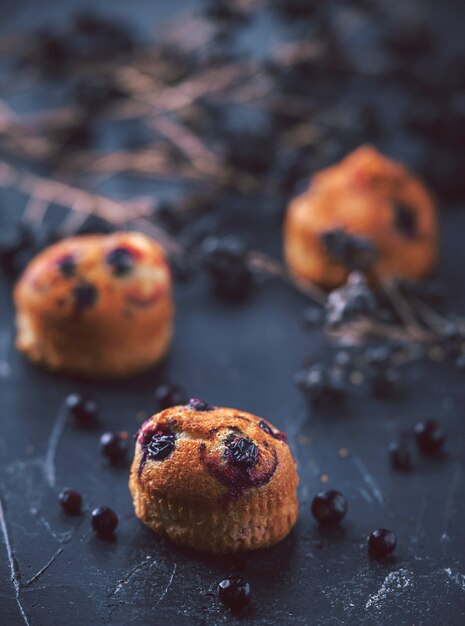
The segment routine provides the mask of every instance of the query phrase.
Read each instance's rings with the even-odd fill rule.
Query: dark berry
[[[162,385],[155,390],[155,398],[161,410],[163,410],[173,406],[180,405],[184,405],[186,401],[186,397],[185,394],[179,386],[171,383],[166,384]]]
[[[314,517],[321,526],[333,526],[339,523],[346,515],[348,506],[346,498],[339,492],[335,490],[327,490],[319,493],[313,498],[311,506],[311,511]]]
[[[73,293],[75,308],[76,313],[80,313],[93,306],[94,306],[98,298],[98,290],[92,283],[83,282],[77,286],[73,289]]]
[[[414,431],[416,439],[416,442],[420,450],[425,454],[434,454],[440,451],[445,441],[445,434],[441,425],[434,420],[426,420],[416,424]]]
[[[417,236],[418,232],[417,216],[415,211],[412,208],[401,202],[396,202],[394,206],[394,228],[404,237],[408,239],[413,239]]]
[[[65,512],[69,515],[78,515],[81,511],[82,502],[82,498],[80,493],[74,490],[68,488],[64,488],[60,493],[58,497],[60,504]]]
[[[191,398],[188,403],[187,407],[193,410],[206,412],[214,410],[214,406],[198,398]]]
[[[115,512],[111,508],[104,506],[93,509],[91,516],[91,521],[93,530],[102,537],[107,538],[112,536],[118,525],[118,518]]]
[[[285,443],[287,443],[287,437],[285,433],[280,431],[278,431],[274,432],[267,423],[263,420],[261,420],[258,425],[259,425],[259,428],[269,435],[276,439]]]
[[[247,251],[242,241],[233,235],[222,238],[210,237],[204,240],[201,249],[201,262],[211,279],[215,290],[220,296],[227,298],[242,298],[250,291],[254,282],[254,277],[247,261]]]
[[[339,401],[344,397],[346,390],[345,378],[342,370],[337,367],[331,367],[329,368],[322,364],[315,364],[297,373],[295,380],[297,385],[313,404],[319,404],[326,401]]]
[[[76,264],[75,259],[73,255],[64,255],[58,262],[58,267],[60,271],[65,278],[69,278],[74,276],[76,271]]]
[[[397,542],[395,534],[391,530],[383,529],[377,529],[371,533],[371,534],[368,538],[368,549],[371,556],[377,559],[381,559],[387,557],[395,550]]]
[[[412,467],[412,459],[410,447],[406,443],[402,442],[394,442],[389,445],[389,456],[391,464],[394,468],[403,471],[409,471]]]
[[[79,394],[74,393],[67,396],[66,401],[66,406],[69,413],[76,421],[79,425],[84,426],[92,425],[97,421],[98,409],[95,401],[85,398]]]
[[[266,433],[272,436],[273,436],[273,432],[267,423],[263,420],[262,419],[259,423],[259,427]]]
[[[374,243],[369,239],[354,235],[350,235],[342,229],[337,229],[321,233],[321,239],[329,255],[336,261],[343,264],[347,269],[356,271],[367,270],[371,268],[378,258],[378,252]]]
[[[256,464],[258,460],[259,452],[258,447],[252,442],[243,438],[236,438],[231,443],[226,446],[225,455],[229,462],[235,465],[246,467],[250,467]]]
[[[164,434],[154,433],[151,437],[147,445],[147,455],[153,460],[160,461],[164,460],[172,453],[175,448],[176,437],[172,434]]]
[[[128,432],[106,432],[100,436],[100,447],[102,454],[108,458],[111,463],[116,465],[123,463],[126,459],[129,447],[128,442]]]
[[[113,250],[107,255],[106,260],[107,264],[111,267],[114,275],[119,277],[127,275],[132,271],[134,264],[134,254],[128,248],[122,247],[118,247]]]
[[[349,276],[346,284],[339,288],[332,291],[329,295],[326,308],[326,321],[329,326],[336,326],[353,321],[358,318],[363,316],[368,317],[373,316],[377,308],[377,304],[375,296],[368,286],[364,276],[356,272],[352,272]]]
[[[250,584],[245,579],[235,576],[231,576],[221,581],[218,585],[218,597],[224,606],[231,610],[240,610],[249,604],[251,599],[251,593]]]

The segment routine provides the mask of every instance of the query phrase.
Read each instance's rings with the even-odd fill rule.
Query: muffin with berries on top
[[[93,378],[105,378],[129,376],[152,366],[165,355],[172,337],[173,304],[172,300],[170,271],[162,249],[155,241],[138,232],[118,232],[110,235],[91,235],[68,238],[46,249],[30,262],[15,288],[14,297],[16,306],[17,346],[29,359],[56,371]]]
[[[436,261],[437,249],[437,229],[435,208],[432,196],[421,182],[402,165],[382,155],[373,147],[363,145],[338,163],[316,174],[305,192],[290,203],[286,217],[284,235],[284,254],[290,271],[299,281],[316,283],[327,288],[334,288],[344,283],[349,273],[354,270],[364,271],[375,280],[390,278],[421,279],[431,271]]]
[[[249,413],[230,408],[215,407],[198,399],[192,399],[187,406],[174,406],[151,417],[142,427],[138,434],[129,483],[137,517],[156,532],[167,536],[178,544],[200,550],[217,553],[224,553],[263,548],[275,544],[288,535],[296,521],[298,513],[297,489],[298,479],[296,465],[284,434],[263,419]]]

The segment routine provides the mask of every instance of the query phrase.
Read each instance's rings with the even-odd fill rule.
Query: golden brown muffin
[[[88,377],[119,377],[128,376],[150,367],[163,357],[171,341],[173,309],[170,272],[163,252],[158,244],[143,234],[134,232],[120,232],[115,234],[82,236],[65,239],[45,250],[32,260],[15,288],[14,297],[16,306],[17,346],[28,358],[53,370]]]
[[[297,489],[298,479],[296,466],[284,434],[255,415],[229,408],[214,407],[198,399],[192,399],[187,406],[175,406],[153,416],[139,430],[129,483],[137,517],[158,533],[166,535],[178,544],[205,551],[223,553],[262,548],[275,544],[288,534],[296,521],[298,513]]]
[[[437,235],[436,215],[432,197],[421,183],[403,166],[383,156],[374,147],[362,146],[337,164],[326,169],[315,175],[307,191],[292,201],[287,212],[284,236],[284,254],[290,270],[298,280],[313,282],[330,289],[343,283],[351,270],[365,270],[375,279],[394,277],[412,279],[419,279],[429,273],[436,261]]]

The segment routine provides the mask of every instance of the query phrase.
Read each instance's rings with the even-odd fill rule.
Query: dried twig
[[[39,201],[58,204],[64,207],[87,214],[93,213],[114,224],[123,224],[138,216],[146,216],[151,214],[153,210],[153,203],[144,199],[134,199],[126,201],[116,201],[102,195],[86,191],[59,181],[44,178],[31,174],[22,172],[4,163],[0,163],[0,185],[14,187]]]

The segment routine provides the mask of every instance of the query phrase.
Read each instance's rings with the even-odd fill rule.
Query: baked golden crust
[[[297,489],[298,479],[296,465],[286,441],[285,435],[257,416],[230,408],[211,407],[204,403],[197,405],[191,402],[188,406],[175,406],[155,415],[144,424],[139,432],[129,482],[137,517],[156,532],[167,536],[178,544],[209,552],[224,553],[263,548],[275,544],[288,534],[296,521],[298,513]],[[196,411],[195,406],[208,408]]]
[[[163,357],[171,341],[173,309],[170,272],[163,252],[158,244],[141,233],[131,232],[121,232],[108,235],[93,235],[68,238],[46,249],[31,261],[15,288],[14,297],[16,306],[17,346],[28,358],[53,370],[92,378],[129,376],[150,367]]]
[[[373,243],[377,252],[377,258],[371,269],[373,277],[378,279],[392,277],[415,279],[421,278],[430,272],[435,263],[437,254],[437,228],[434,204],[431,196],[423,185],[403,166],[383,156],[374,147],[362,146],[337,164],[326,169],[315,175],[307,191],[291,202],[286,217],[284,235],[284,254],[290,270],[298,280],[313,282],[328,288],[336,287],[346,280],[349,270],[329,252],[322,239],[322,234],[337,230],[363,238]]]

